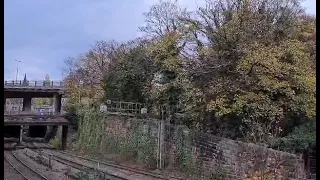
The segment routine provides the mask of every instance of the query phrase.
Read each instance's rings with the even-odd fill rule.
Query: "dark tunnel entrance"
[[[20,136],[20,126],[4,126],[4,137],[7,138],[19,138]]]
[[[47,130],[47,126],[29,126],[29,137],[34,138],[44,138],[46,134]]]

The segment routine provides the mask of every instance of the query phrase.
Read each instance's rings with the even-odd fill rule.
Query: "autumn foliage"
[[[67,68],[71,99],[76,102],[77,92],[84,98],[90,99],[92,103],[101,103],[108,99],[148,103],[156,106],[165,104],[171,107],[179,106],[179,110],[184,116],[183,120],[175,123],[182,123],[218,135],[258,143],[272,145],[276,144],[278,138],[287,136],[300,125],[315,124],[316,110],[316,76],[315,72],[316,60],[316,24],[315,17],[306,14],[300,5],[300,0],[220,0],[216,1],[207,1],[205,5],[194,12],[190,12],[175,1],[160,1],[151,7],[149,12],[145,13],[145,26],[139,27],[145,36],[122,44],[114,41],[99,41],[87,52],[69,62]],[[84,83],[80,93],[77,84],[80,80]]]

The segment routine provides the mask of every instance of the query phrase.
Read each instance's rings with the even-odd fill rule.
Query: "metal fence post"
[[[52,155],[49,155],[49,168],[52,169]]]
[[[165,156],[164,149],[164,145],[165,127],[165,117],[163,111],[163,107],[160,107],[161,110],[160,115],[160,120],[158,122],[158,135],[157,142],[158,140],[157,153],[157,168],[159,169],[163,169],[164,167],[164,154]]]

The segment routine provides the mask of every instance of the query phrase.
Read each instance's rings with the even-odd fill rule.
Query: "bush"
[[[55,136],[55,138],[51,139],[49,142],[49,144],[52,148],[59,149],[61,148],[61,140],[60,136]]]
[[[290,152],[307,148],[309,146],[315,147],[316,145],[316,122],[314,119],[313,121],[305,123],[295,128],[292,133],[284,137],[279,139],[276,145],[279,149]]]
[[[71,123],[75,130],[78,130],[79,116],[79,112],[78,112],[81,107],[76,105],[69,105],[69,107],[68,105],[66,109],[67,113],[63,116]]]

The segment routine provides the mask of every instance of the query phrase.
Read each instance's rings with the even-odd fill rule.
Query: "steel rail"
[[[48,155],[49,156],[53,157],[53,159],[60,163],[61,163],[79,170],[88,170],[92,172],[100,172],[104,174],[105,175],[112,177],[112,179],[117,180],[127,180],[127,179],[114,174],[112,174],[108,172],[102,170],[96,169],[92,167],[83,165],[83,164],[67,159],[54,154],[42,151],[41,150],[39,154],[43,153]],[[35,151],[30,149],[30,150],[35,152],[38,153]]]
[[[41,174],[29,166],[19,158],[11,151],[10,150],[10,155],[12,155],[12,157],[13,157],[20,163],[28,169],[32,171],[35,174],[40,177],[40,179],[48,180],[49,179],[45,177]],[[23,178],[27,180],[32,180],[30,179],[20,171],[19,171],[17,167],[13,165],[14,164],[10,162],[6,156],[4,156],[4,159],[19,173],[22,177],[23,175]]]

